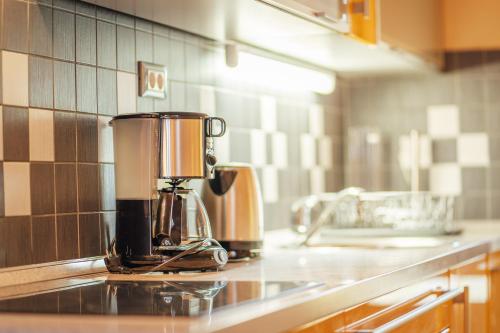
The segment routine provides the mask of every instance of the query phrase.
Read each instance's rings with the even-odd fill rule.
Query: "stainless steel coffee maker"
[[[222,118],[210,117],[201,113],[172,112],[118,115],[110,123],[113,128],[117,216],[116,221],[116,238],[110,247],[106,261],[108,269],[113,272],[148,271],[211,270],[220,268],[227,263],[227,253],[217,241],[213,240],[208,216],[204,206],[197,193],[188,187],[188,180],[207,178],[211,176],[216,162],[213,149],[213,138],[225,135],[225,122]]]

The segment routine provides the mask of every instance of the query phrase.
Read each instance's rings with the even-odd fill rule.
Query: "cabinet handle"
[[[437,298],[410,311],[380,326],[373,329],[354,329],[358,326],[380,315],[381,314],[375,314],[352,324],[347,327],[346,328],[345,332],[354,333],[386,333],[400,327],[405,324],[434,309],[450,301],[453,301],[457,303],[464,303],[466,306],[464,306],[464,332],[469,333],[469,322],[467,306],[468,303],[468,287],[452,289],[444,293],[441,291],[432,291],[424,293],[421,297],[417,297],[414,299],[420,299],[431,294],[442,293]],[[393,309],[399,307],[403,304],[407,304],[408,300],[390,308]],[[446,329],[442,332],[447,332]]]

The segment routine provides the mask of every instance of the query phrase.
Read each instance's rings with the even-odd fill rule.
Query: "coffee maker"
[[[106,262],[109,271],[124,273],[136,271],[155,271],[166,272],[186,270],[217,270],[227,263],[227,252],[212,237],[209,219],[204,206],[196,191],[188,187],[190,179],[203,179],[211,177],[216,160],[214,155],[213,138],[222,136],[225,132],[225,122],[222,118],[210,117],[202,113],[178,112],[160,112],[118,115],[113,118],[110,123],[113,129],[115,165],[115,180],[117,213],[116,224],[116,238],[109,247]]]

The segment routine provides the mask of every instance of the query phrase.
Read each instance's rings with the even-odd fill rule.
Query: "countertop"
[[[293,237],[291,233],[284,231],[271,232],[266,237],[266,247],[260,259],[229,264],[220,272],[158,275],[118,275],[103,273],[63,280],[67,285],[96,280],[168,280],[199,281],[206,280],[249,281],[308,281],[321,282],[322,286],[265,301],[252,303],[216,312],[208,316],[193,318],[184,318],[72,315],[0,314],[0,331],[45,332],[100,332],[219,332],[279,332],[290,329],[419,281],[479,255],[500,249],[500,221],[470,221],[462,224],[464,231],[461,235],[436,238],[438,246],[414,248],[361,248],[339,247],[286,248]],[[37,283],[38,290],[53,288],[55,283]],[[30,293],[34,288],[26,288]]]

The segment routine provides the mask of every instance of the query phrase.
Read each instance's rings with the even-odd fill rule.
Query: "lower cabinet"
[[[489,283],[489,291],[488,300],[489,298],[488,311],[489,333],[493,333],[500,332],[500,252],[496,252],[489,255],[488,261]]]
[[[401,333],[405,332],[426,333],[450,332],[455,333],[493,333],[500,332],[500,251],[487,255],[482,255],[450,269],[436,276],[334,314],[290,331],[296,333],[351,333],[388,332]]]

